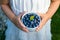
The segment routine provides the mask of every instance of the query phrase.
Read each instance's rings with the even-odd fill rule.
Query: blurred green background
[[[52,18],[51,25],[52,38],[52,40],[60,40],[60,6],[57,11]],[[6,24],[6,19],[7,19],[2,10],[1,9],[0,7],[0,40],[4,40],[5,38],[6,25],[5,22]]]
[[[60,6],[57,11],[52,18],[51,27],[52,36],[52,40],[60,40]]]

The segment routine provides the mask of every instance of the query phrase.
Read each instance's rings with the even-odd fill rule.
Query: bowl
[[[26,26],[29,31],[35,31],[35,30],[39,25],[41,21],[41,17],[38,15],[37,14],[37,13],[32,12],[28,12],[24,14],[21,19],[23,24]]]

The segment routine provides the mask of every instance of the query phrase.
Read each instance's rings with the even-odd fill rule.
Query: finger
[[[37,33],[41,28],[40,24],[36,29]]]
[[[25,32],[29,32],[27,28],[26,27],[21,25],[21,26],[18,27]]]
[[[29,32],[27,28],[26,29],[25,27],[21,29],[25,32]]]
[[[40,26],[36,28],[36,30],[37,32],[43,28]]]
[[[22,24],[22,30],[26,32],[29,32],[27,28]]]
[[[26,32],[29,32],[25,26],[21,21],[19,21],[20,23],[18,24],[21,24],[21,29]]]
[[[39,31],[39,27],[37,27],[36,29],[37,33]]]

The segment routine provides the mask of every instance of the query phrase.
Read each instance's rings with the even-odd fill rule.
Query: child
[[[58,9],[60,0],[52,0],[52,1],[51,0],[7,0],[8,2],[5,3],[6,3],[1,5],[2,8],[5,13],[8,16],[9,19],[7,20],[8,29],[6,30],[6,39],[5,40],[51,40],[50,23],[51,23],[51,19],[50,19],[56,11]],[[37,12],[37,14],[42,17],[42,20],[39,26],[36,28],[36,32],[29,32],[26,27],[26,29],[20,20],[21,16],[26,12],[33,11],[33,12]],[[8,3],[9,3],[10,7],[8,6]],[[11,9],[10,9],[11,8]],[[15,25],[14,24],[15,24]],[[18,28],[17,28],[18,27]]]

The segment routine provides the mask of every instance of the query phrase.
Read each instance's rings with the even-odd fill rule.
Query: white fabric
[[[31,32],[27,33],[19,29],[8,19],[7,21],[8,29],[6,31],[6,39],[4,40],[51,40],[51,36],[50,27],[51,19],[47,21],[47,22],[39,32]],[[19,15],[20,12],[27,11],[31,11],[35,12],[39,11],[39,12],[44,14],[45,13],[47,12],[50,5],[50,0],[10,0],[10,5],[13,12],[17,15]]]
[[[14,13],[17,15],[21,12],[24,11],[35,11],[33,12],[39,11],[41,13],[46,13],[50,5],[50,0],[11,0],[11,7]]]

